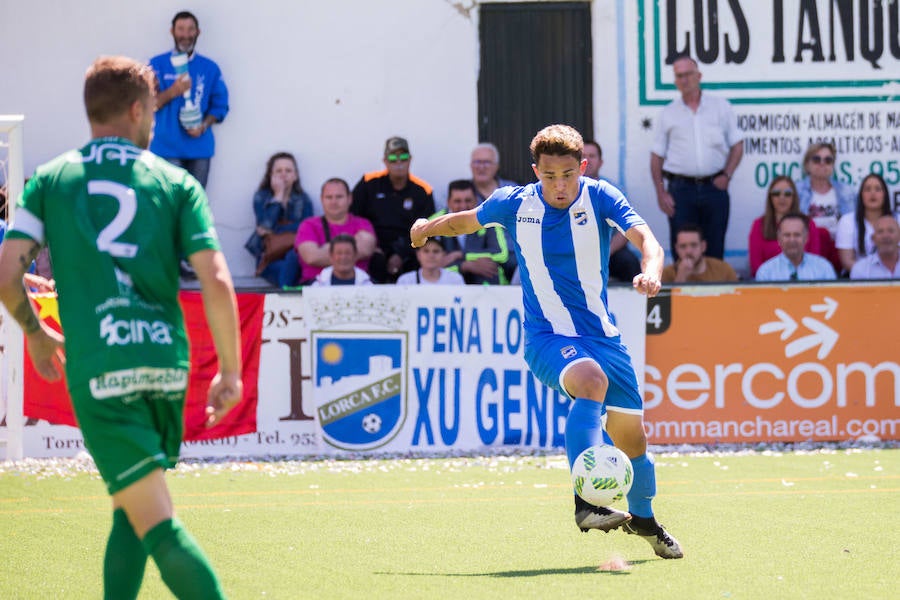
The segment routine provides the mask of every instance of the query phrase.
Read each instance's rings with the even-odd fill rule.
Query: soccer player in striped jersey
[[[575,495],[575,520],[581,531],[622,529],[646,539],[660,558],[680,558],[684,555],[678,542],[656,521],[651,504],[656,490],[654,462],[648,452],[643,423],[643,402],[630,358],[606,306],[610,238],[616,228],[642,253],[642,272],[633,278],[633,287],[650,298],[660,292],[664,253],[655,236],[618,189],[608,183],[583,177],[587,162],[582,158],[583,138],[574,128],[564,125],[551,125],[539,131],[530,144],[537,182],[523,186],[500,188],[475,209],[448,214],[430,221],[419,218],[410,230],[412,245],[419,248],[430,237],[472,233],[489,224],[503,225],[513,240],[520,270],[525,314],[525,358],[532,372],[545,384],[574,399],[566,423],[566,450],[570,467],[581,452],[589,446],[611,441],[631,458],[635,479],[627,496],[629,512],[590,505]]]

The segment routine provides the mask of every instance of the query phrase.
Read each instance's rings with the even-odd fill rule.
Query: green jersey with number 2
[[[30,238],[49,247],[59,298],[60,320],[66,340],[66,373],[70,386],[89,383],[96,398],[141,389],[167,390],[184,386],[183,371],[189,364],[187,340],[179,300],[179,260],[203,249],[220,249],[204,189],[190,174],[123,138],[98,138],[37,168],[19,200],[9,238]]]

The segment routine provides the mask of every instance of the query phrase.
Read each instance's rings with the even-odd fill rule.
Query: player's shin
[[[568,461],[571,469],[580,453],[590,446],[602,444],[613,444],[603,427],[604,408],[602,403],[584,398],[576,398],[571,407],[567,418],[565,432],[565,442]]]
[[[651,503],[656,494],[655,465],[651,455],[646,453],[630,459],[633,469],[633,481],[632,486],[627,495],[628,509],[631,514],[637,517],[650,518],[653,514]]]
[[[133,599],[137,597],[141,585],[147,559],[147,555],[141,542],[135,533],[124,510],[120,508],[113,512],[113,523],[105,554],[103,574],[104,580],[104,599]]]

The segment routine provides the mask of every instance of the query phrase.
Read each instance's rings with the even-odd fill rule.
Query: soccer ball
[[[374,434],[380,431],[382,423],[382,421],[379,415],[374,413],[371,413],[364,416],[362,420],[362,427],[367,433]]]
[[[633,476],[633,469],[630,461],[624,452],[612,445],[589,446],[578,456],[572,468],[572,479],[575,491],[585,501],[595,506],[607,506],[623,498],[631,488]]]

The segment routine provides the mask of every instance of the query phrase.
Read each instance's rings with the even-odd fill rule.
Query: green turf
[[[619,532],[581,534],[574,525],[567,473],[562,456],[376,461],[187,465],[168,477],[181,518],[206,549],[231,598],[601,598],[887,598],[896,592],[900,569],[896,535],[900,520],[900,450],[839,450],[829,452],[658,457],[657,516],[682,543],[687,557],[673,562],[655,558],[646,542]],[[7,466],[0,470],[0,598],[100,598],[101,558],[110,521],[108,501],[97,475],[69,476]],[[141,598],[170,598],[152,565],[147,571]],[[597,572],[597,566],[614,555],[622,555],[633,567],[624,573]]]

